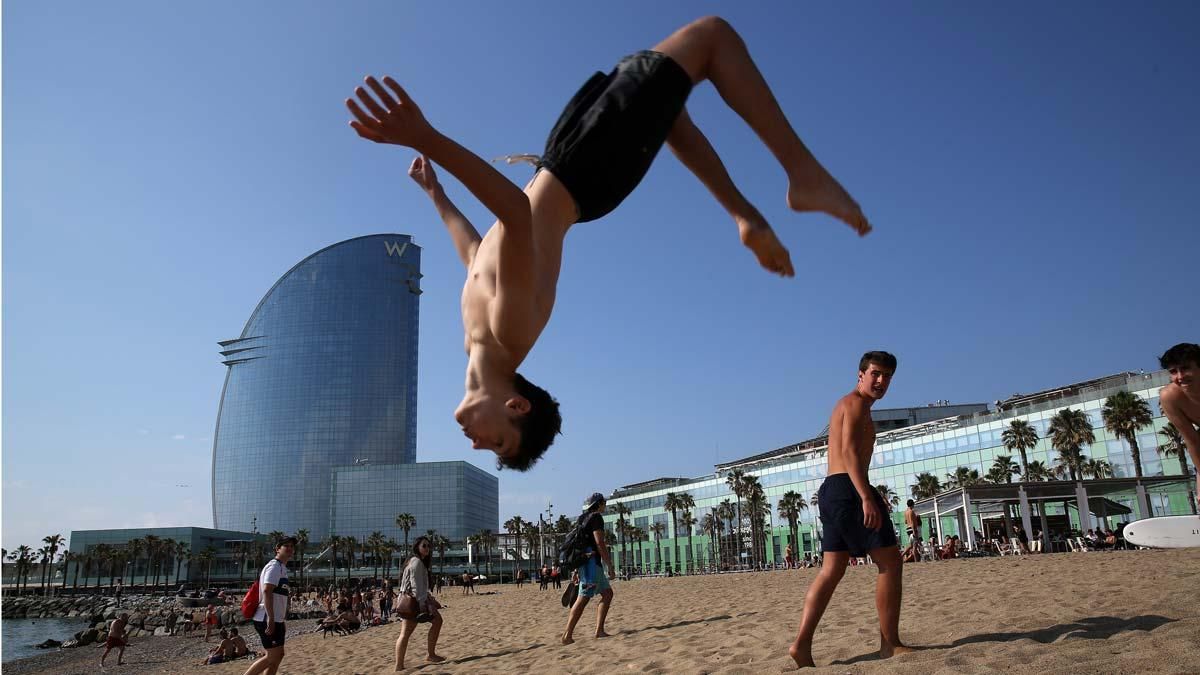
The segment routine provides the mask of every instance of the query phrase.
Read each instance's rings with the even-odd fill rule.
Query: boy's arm
[[[857,397],[850,397],[843,405],[841,424],[841,449],[847,472],[863,504],[864,524],[868,529],[879,529],[882,525],[883,516],[874,500],[874,489],[870,484],[860,453],[864,451],[856,446],[860,436],[858,432],[868,414],[868,407]]]
[[[1176,393],[1168,389],[1160,394],[1160,406],[1164,414],[1180,433],[1187,452],[1194,466],[1200,467],[1200,435],[1190,420],[1179,407]],[[1197,493],[1197,503],[1200,504],[1200,469],[1198,469],[1196,485]]]
[[[409,175],[426,193],[432,201],[440,217],[445,224],[459,256],[465,266],[469,269],[481,239],[477,230],[446,195],[444,190],[437,178],[432,162],[421,155],[414,159],[408,171]]]
[[[412,147],[444,168],[462,182],[474,196],[496,215],[505,231],[507,240],[511,234],[513,241],[500,253],[512,255],[513,272],[527,274],[531,279],[533,258],[532,219],[529,201],[525,193],[486,162],[434,128],[427,121],[416,104],[392,78],[386,76],[383,83],[395,93],[395,98],[371,76],[365,80],[381,102],[376,102],[364,88],[358,87],[355,93],[369,112],[364,111],[353,99],[346,99],[346,105],[357,120],[349,123],[361,137],[380,143],[390,143]]]

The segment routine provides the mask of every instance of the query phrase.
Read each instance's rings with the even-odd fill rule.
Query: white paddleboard
[[[1129,543],[1139,546],[1158,548],[1181,548],[1200,547],[1200,516],[1192,515],[1149,518],[1132,522],[1124,527],[1123,536]]]

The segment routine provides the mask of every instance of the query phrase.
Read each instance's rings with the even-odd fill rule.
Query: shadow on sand
[[[1155,615],[1143,615],[1127,618],[1104,616],[1084,618],[1074,622],[1058,624],[1050,627],[1021,632],[997,632],[966,636],[948,644],[911,646],[917,651],[948,649],[970,644],[990,642],[1006,642],[1023,639],[1030,639],[1043,644],[1053,643],[1066,638],[1089,639],[1106,639],[1120,633],[1130,631],[1140,631],[1149,632],[1167,624],[1181,620]],[[848,659],[834,661],[829,665],[848,665],[861,662],[879,660],[878,653],[870,653]]]

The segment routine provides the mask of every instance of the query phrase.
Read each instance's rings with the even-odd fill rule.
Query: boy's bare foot
[[[440,663],[446,661],[445,657],[439,655],[433,654],[426,657],[426,662],[433,663]]]
[[[815,667],[815,663],[812,657],[811,650],[811,640],[803,641],[798,639],[789,647],[789,654],[800,668],[809,667]]]
[[[893,656],[908,653],[915,651],[914,648],[903,645],[892,645],[885,642],[881,641],[880,658],[885,659],[890,658]]]
[[[610,636],[611,635],[607,633],[602,630],[598,631],[595,635],[596,638],[605,638]]]
[[[826,213],[844,222],[857,232],[860,237],[870,233],[872,228],[858,204],[830,174],[814,160],[815,167],[802,176],[790,176],[787,197],[788,206],[796,212],[817,211]]]
[[[561,644],[566,645],[573,644],[574,642],[573,637],[569,636],[564,633],[561,637]]]
[[[791,277],[795,274],[788,250],[778,239],[770,226],[759,214],[756,213],[749,217],[735,217],[742,243],[754,253],[761,266],[770,272],[786,277]]]

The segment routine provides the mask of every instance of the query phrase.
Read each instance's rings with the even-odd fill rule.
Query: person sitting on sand
[[[229,627],[229,637],[232,642],[234,647],[233,658],[239,658],[252,655],[244,638],[239,633],[237,627]]]
[[[947,535],[945,544],[941,548],[939,555],[939,558],[944,560],[958,557],[958,553],[955,539],[952,535]]]
[[[404,670],[404,661],[409,640],[419,621],[428,620],[431,625],[428,637],[426,661],[430,663],[440,663],[446,659],[436,653],[436,645],[443,621],[439,611],[441,604],[429,594],[432,583],[432,544],[427,536],[419,536],[413,545],[413,554],[404,570],[399,593],[416,597],[419,615],[412,618],[403,617],[401,633],[395,644],[395,671]]]
[[[117,665],[123,665],[122,661],[124,649],[128,645],[128,641],[126,633],[129,617],[129,613],[121,613],[111,624],[105,644],[105,650],[100,662],[103,669],[105,660],[111,650],[115,648],[118,649],[118,660]]]
[[[230,637],[229,632],[225,629],[220,629],[220,641],[218,645],[209,651],[201,665],[213,665],[222,663],[232,659],[237,650],[234,642]]]
[[[337,609],[337,614],[322,620],[321,626],[335,626],[341,630],[350,631],[358,630],[362,625],[359,615],[353,611],[348,603],[342,602]]]
[[[1111,529],[1107,529],[1105,533],[1104,541],[1107,547],[1115,550],[1117,547],[1117,538],[1115,533]]]

